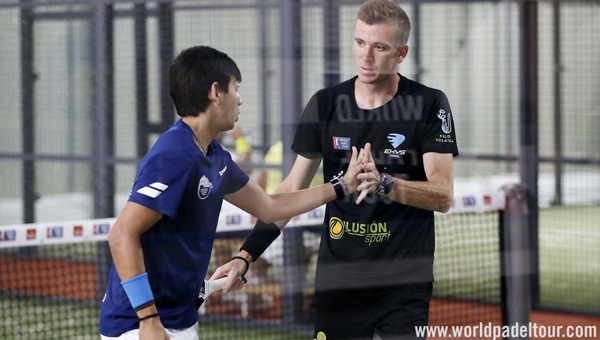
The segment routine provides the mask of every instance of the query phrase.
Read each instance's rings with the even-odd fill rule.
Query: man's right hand
[[[139,340],[168,340],[170,339],[164,327],[161,322],[159,317],[155,317],[140,321],[139,334]]]
[[[361,173],[359,173],[357,177],[361,184],[357,187],[357,191],[360,191],[360,194],[355,203],[360,204],[367,195],[368,193],[372,193],[377,187],[379,183],[381,176],[377,170],[374,160],[371,153],[371,143],[366,143],[364,148],[363,161],[361,165]]]

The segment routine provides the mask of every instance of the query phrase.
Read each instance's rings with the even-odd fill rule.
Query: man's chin
[[[367,74],[363,73],[359,73],[358,76],[359,81],[360,81],[365,84],[377,84],[385,81],[389,79],[390,76],[394,76],[396,73],[392,72],[388,74],[386,73],[369,73]]]
[[[367,74],[363,73],[358,75],[359,80],[363,83],[368,84],[376,83],[378,79],[378,74],[373,73],[369,73]]]

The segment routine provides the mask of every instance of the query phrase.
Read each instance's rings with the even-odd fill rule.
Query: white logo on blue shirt
[[[168,187],[169,186],[159,182],[155,182],[147,186],[146,186],[136,191],[139,193],[147,196],[152,198],[156,198],[157,197],[165,191]]]
[[[207,177],[203,175],[199,182],[198,191],[198,195],[200,199],[206,199],[210,193],[213,187],[213,184],[209,181]]]
[[[226,166],[221,170],[219,171],[219,175],[222,176],[223,176],[223,175],[227,170],[227,166]]]

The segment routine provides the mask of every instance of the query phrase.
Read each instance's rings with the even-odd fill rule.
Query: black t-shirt
[[[430,88],[401,76],[398,91],[391,100],[379,108],[368,110],[359,109],[355,100],[354,86],[356,77],[329,88],[323,89],[313,95],[306,107],[296,133],[292,149],[304,157],[313,158],[323,157],[324,180],[329,180],[344,173],[349,163],[352,145],[360,148],[370,141],[372,154],[379,171],[411,181],[426,181],[426,176],[422,161],[424,153],[430,152],[458,154],[451,110],[446,96],[442,91]],[[327,204],[325,219],[329,227],[322,235],[315,287],[319,290],[346,288],[359,288],[433,281],[433,256],[435,245],[433,212],[400,204],[383,197],[371,194],[358,206],[354,203],[358,194]]]

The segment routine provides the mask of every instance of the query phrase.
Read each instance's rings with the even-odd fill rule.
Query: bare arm
[[[268,195],[255,183],[251,181],[241,189],[234,193],[226,195],[225,199],[263,221],[269,223],[287,219],[320,206],[336,198],[336,194],[332,185],[328,183],[309,189],[297,190],[308,186],[316,170],[314,165],[318,166],[318,160],[308,160],[302,157],[299,161],[297,160],[290,174],[273,195]],[[344,178],[352,194],[358,185],[357,174],[361,170],[359,166],[363,151],[357,157],[357,150],[353,146],[352,157]]]
[[[290,172],[286,178],[275,191],[275,194],[287,193],[307,188],[314,176],[322,159],[311,159],[298,155],[294,164]],[[210,279],[216,279],[225,275],[231,278],[226,283],[223,290],[226,293],[232,290],[240,289],[242,285],[236,284],[235,278],[242,274],[245,269],[245,265],[239,261],[230,261],[230,262],[218,268]],[[249,183],[251,187],[247,188],[248,193],[241,193],[244,197],[251,196],[250,200],[254,200],[257,196],[264,200],[272,200],[263,192],[257,192],[253,184]],[[282,230],[290,219],[289,217],[278,220],[275,224]],[[236,205],[232,200],[241,201],[236,204],[245,205],[241,197],[235,197],[228,195],[225,199]],[[250,262],[254,259],[246,250],[241,250],[239,256],[246,258]],[[252,212],[255,208],[251,206],[246,208],[248,212],[262,219],[257,212]]]
[[[255,216],[264,222],[271,223],[276,221],[293,217],[322,205],[336,198],[336,194],[332,185],[328,183],[309,189],[297,191],[290,193],[267,195],[257,183],[250,181],[243,188],[236,192],[226,196],[226,200],[247,212]]]
[[[162,214],[139,204],[128,201],[108,235],[108,240],[114,262],[121,281],[127,280],[146,272],[140,240],[140,236],[157,222],[162,216]],[[160,322],[160,318],[151,318],[140,322],[140,338],[149,339],[168,339],[166,332]],[[138,317],[143,317],[157,312],[156,306],[152,305],[137,311]]]
[[[281,193],[295,191],[308,188],[318,168],[322,158],[311,159],[298,155],[292,168],[288,175],[274,193]]]
[[[425,172],[427,177],[427,181],[409,181],[398,178],[394,178],[394,183],[392,191],[386,195],[386,197],[402,204],[424,209],[441,212],[446,212],[451,208],[453,197],[453,158],[452,154],[446,154],[429,152],[423,155],[423,161]],[[378,182],[381,176],[368,154],[367,157],[371,161],[364,166],[367,172],[359,175],[359,179],[363,179],[371,181]],[[365,188],[359,187],[360,190]]]
[[[290,172],[280,185],[275,191],[275,194],[296,191],[308,188],[321,162],[321,158],[311,159],[298,155]],[[282,230],[291,218],[281,219],[274,223]]]

